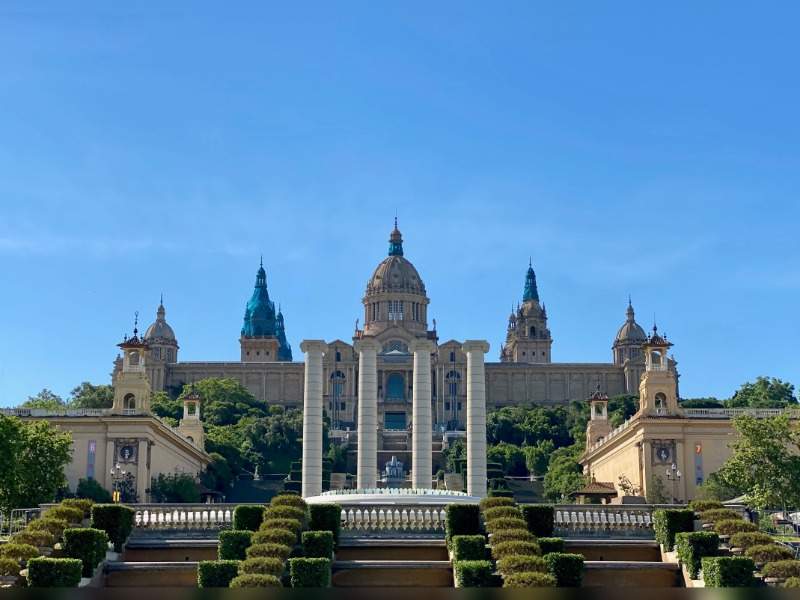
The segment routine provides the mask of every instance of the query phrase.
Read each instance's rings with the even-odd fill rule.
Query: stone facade
[[[437,431],[462,429],[466,426],[467,360],[459,340],[440,341],[435,321],[428,323],[429,298],[417,269],[404,255],[402,236],[396,224],[389,241],[389,255],[378,264],[367,284],[363,300],[363,328],[357,323],[352,340],[332,340],[323,358],[324,409],[338,429],[357,428],[359,359],[353,343],[368,338],[377,342],[377,422],[380,430],[407,430],[411,425],[411,402],[413,395],[413,343],[425,339],[433,344],[430,369],[432,427]],[[548,325],[546,308],[540,299],[534,268],[529,264],[521,302],[511,313],[499,362],[485,363],[485,393],[488,408],[525,404],[561,404],[585,398],[599,387],[610,396],[638,393],[639,380],[645,369],[642,347],[647,338],[635,320],[632,306],[628,305],[627,318],[613,342],[611,363],[553,363],[551,359],[552,335]],[[292,361],[282,316],[269,301],[263,264],[258,271],[255,291],[247,306],[241,338],[242,356],[240,362],[179,362],[177,339],[166,321],[163,304],[159,305],[156,321],[144,338],[153,350],[147,370],[154,390],[173,390],[208,377],[229,377],[241,382],[262,402],[300,408],[303,404],[304,364]],[[670,369],[675,372],[676,362],[670,361]],[[122,368],[119,358],[114,370]]]

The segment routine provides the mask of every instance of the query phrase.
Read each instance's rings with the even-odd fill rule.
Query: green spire
[[[394,225],[394,229],[390,236],[390,243],[388,255],[391,256],[403,256],[402,237],[397,224],[397,217],[395,217]]]
[[[532,261],[529,261],[529,267],[527,271],[524,291],[523,298],[523,302],[534,301],[539,301],[539,298],[535,273],[532,267]]]

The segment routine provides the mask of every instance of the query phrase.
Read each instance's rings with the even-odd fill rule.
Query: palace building
[[[330,340],[323,360],[325,408],[336,430],[356,429],[359,358],[353,344],[360,339],[373,339],[380,345],[377,356],[378,418],[379,429],[387,432],[408,430],[411,418],[413,355],[409,348],[416,340],[429,340],[434,345],[431,360],[432,414],[434,431],[458,430],[465,428],[466,362],[461,340],[441,339],[434,320],[429,319],[430,298],[418,269],[406,256],[402,235],[395,219],[387,253],[367,281],[363,298],[363,326],[356,325],[352,340]],[[555,405],[586,398],[598,386],[609,395],[637,394],[639,381],[646,368],[643,347],[648,337],[636,321],[632,304],[628,304],[626,318],[613,341],[610,363],[555,363],[551,361],[552,335],[532,264],[528,265],[521,300],[508,317],[505,343],[499,351],[499,361],[485,363],[487,408],[533,403]],[[230,362],[180,362],[177,336],[167,321],[163,301],[157,308],[156,319],[143,336],[150,349],[146,370],[153,391],[173,390],[208,377],[235,378],[263,402],[298,408],[303,404],[304,364],[294,361],[282,313],[270,298],[263,263],[257,271],[254,291],[246,305],[240,337],[240,361]],[[115,364],[115,374],[123,367],[119,357]],[[673,373],[677,364],[670,359],[669,368]]]

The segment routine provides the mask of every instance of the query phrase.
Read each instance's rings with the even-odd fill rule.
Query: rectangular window
[[[88,443],[87,465],[86,474],[87,479],[93,479],[95,474],[96,445],[96,441],[91,439]]]
[[[403,320],[403,301],[391,300],[393,301],[389,301],[389,311],[388,320]]]
[[[341,401],[340,410],[346,410],[346,403]]]
[[[445,411],[449,411],[450,409],[450,402],[445,402],[444,405],[444,409]]]

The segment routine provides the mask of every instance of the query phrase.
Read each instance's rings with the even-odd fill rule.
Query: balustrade
[[[211,530],[219,530],[231,527],[236,504],[136,504],[131,506],[135,511],[135,529],[140,530],[190,530],[194,531]]]
[[[399,506],[393,505],[384,507],[342,507],[342,531],[344,535],[356,536],[360,535],[390,533],[394,534],[417,533],[445,534],[446,513],[445,506]]]

